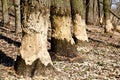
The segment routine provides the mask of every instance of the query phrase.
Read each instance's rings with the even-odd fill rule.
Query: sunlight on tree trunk
[[[94,20],[93,11],[94,10],[93,5],[93,1],[95,0],[86,0],[86,24],[90,24],[90,25],[94,24]]]
[[[84,16],[85,12],[84,9],[83,0],[71,0],[72,16],[73,20],[73,33],[76,39],[77,39],[76,42],[77,43],[79,43],[79,41],[88,41],[88,38],[86,33],[86,29],[85,18],[85,14]]]
[[[40,12],[37,13],[37,11],[34,15],[34,13],[29,15],[29,19],[27,20],[30,21],[25,23],[27,27],[28,28],[23,27],[23,30],[25,35],[23,36],[22,43],[20,50],[21,55],[24,60],[25,60],[26,64],[27,64],[31,65],[33,61],[37,59],[38,58],[40,58],[41,62],[45,65],[49,64],[47,63],[51,63],[51,62],[50,58],[48,54],[49,54],[47,50],[47,37],[48,23],[47,19],[49,18],[49,14],[48,16],[44,16],[44,19]]]
[[[104,15],[105,24],[105,28],[106,32],[110,32],[111,34],[113,27],[113,26],[110,20],[110,15],[109,8],[110,8],[109,4],[109,0],[103,0]]]
[[[88,39],[86,31],[86,27],[85,20],[81,18],[82,17],[78,14],[75,15],[74,24],[74,28],[73,26],[74,30],[73,32],[74,34],[75,38],[76,37],[78,44],[79,42],[80,41],[87,41],[88,43]]]
[[[53,27],[54,25],[54,31],[52,37],[62,40],[66,40],[65,39],[72,44],[74,43],[73,38],[72,40],[71,30],[70,26],[71,28],[71,18],[69,17],[65,17],[53,16],[53,18],[52,22],[54,22]]]
[[[71,13],[70,0],[52,0],[51,11],[51,20],[52,32],[51,45],[52,51],[56,53],[54,54],[60,57],[56,57],[60,59],[58,60],[68,60],[73,61],[75,57],[79,56],[79,52],[77,50],[75,46],[74,41],[72,37],[71,26],[72,26],[71,23]]]
[[[49,21],[50,11],[50,1],[48,0],[39,0],[41,1],[36,0],[30,1],[32,0],[23,0],[22,3],[22,20],[23,28],[22,26],[23,34],[20,50],[20,56],[18,56],[15,65],[15,69],[17,73],[18,74],[23,75],[25,78],[26,76],[28,77],[41,76],[39,75],[46,76],[53,76],[54,72],[50,71],[51,70],[53,69],[52,64],[52,62],[49,54],[47,50],[47,34]]]

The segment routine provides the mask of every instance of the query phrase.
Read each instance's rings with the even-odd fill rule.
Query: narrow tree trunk
[[[76,43],[79,43],[81,41],[88,41],[88,38],[86,33],[86,29],[85,18],[85,14],[84,16],[85,12],[84,9],[83,0],[70,0],[71,2],[72,13],[73,23],[73,32],[74,36],[76,39]]]
[[[9,20],[8,7],[8,3],[7,5],[8,1],[9,0],[1,0],[2,2],[2,12],[4,25],[5,27],[5,23],[6,25],[9,21]]]
[[[51,59],[47,50],[47,38],[48,24],[50,12],[50,0],[22,0],[22,14],[22,23],[23,27],[22,28],[23,32],[22,43],[20,49],[20,56],[18,56],[15,65],[15,69],[17,74],[22,75],[25,77],[29,77],[40,76],[40,75],[45,76],[50,76],[54,74],[52,71],[50,71],[52,67],[52,63]]]
[[[15,32],[18,33],[22,32],[21,25],[21,20],[20,7],[20,0],[14,0],[14,4],[15,14]]]
[[[69,60],[69,57],[70,58],[73,58],[71,59],[70,60],[72,60],[75,56],[76,58],[78,55],[77,49],[76,48],[74,44],[74,41],[72,37],[71,30],[71,13],[70,0],[52,0],[51,11],[51,18],[52,32],[51,45],[52,51],[53,51],[57,54],[55,55],[62,56],[63,56],[64,59],[62,60]]]
[[[98,0],[98,6],[99,18],[99,23],[101,27],[103,27],[104,21],[104,14],[103,5],[99,5],[101,4],[102,1],[103,3],[103,0]]]
[[[110,20],[110,15],[109,8],[110,8],[109,4],[109,0],[103,0],[104,15],[105,25],[105,31],[108,32],[112,32],[113,26]]]
[[[92,25],[90,24],[94,24],[94,23],[93,10],[94,10],[93,5],[93,1],[95,0],[86,0],[86,23]]]
[[[101,9],[100,4],[100,0],[97,0],[98,9],[98,13],[99,23],[101,26],[102,22],[100,22],[101,15],[100,12],[100,7]]]
[[[98,13],[98,9],[96,8],[98,8],[97,4],[97,0],[94,0],[93,3],[93,17],[94,23],[92,24],[97,25],[99,21],[98,15],[97,17]]]

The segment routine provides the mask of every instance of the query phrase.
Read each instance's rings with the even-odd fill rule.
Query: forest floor
[[[104,33],[104,29],[100,27],[91,25],[89,26],[87,26],[87,33],[89,38],[89,42],[87,46],[81,46],[77,48],[80,53],[81,54],[87,57],[87,59],[81,62],[77,62],[59,61],[53,61],[53,65],[60,70],[65,73],[66,73],[66,75],[67,80],[120,80],[120,34],[119,32],[115,32],[112,34],[110,34]],[[9,22],[11,23],[5,27],[2,27],[0,24],[0,80],[24,80],[24,78],[17,75],[15,73],[13,66],[15,61],[18,54],[19,48],[21,44],[21,34],[17,34],[17,36],[14,32],[14,24],[13,22]],[[62,79],[62,75],[60,78],[60,80],[66,80],[66,79]],[[48,80],[50,79],[46,79],[44,80]],[[13,20],[14,22],[14,19]]]

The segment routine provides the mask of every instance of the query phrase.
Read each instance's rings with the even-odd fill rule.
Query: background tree
[[[117,5],[117,12],[120,17],[120,2],[118,2]]]
[[[71,11],[70,0],[50,0],[52,1],[51,10],[51,19],[52,33],[51,44],[52,52],[53,50],[56,54],[54,55],[63,56],[64,56],[64,59],[69,60],[67,59],[73,60],[73,58],[78,56],[79,55],[74,43],[74,41],[72,37],[71,30]]]
[[[89,24],[94,24],[94,15],[93,17],[94,7],[93,6],[94,0],[86,0],[86,23]]]
[[[109,0],[103,0],[103,4],[104,14],[105,28],[105,31],[108,32],[112,32],[113,26],[110,20],[110,13],[109,8],[110,10],[110,5],[108,4],[110,4]]]
[[[3,20],[4,24],[7,24],[9,22],[9,18],[8,7],[8,3],[7,5],[8,1],[9,0],[1,0],[2,4],[2,12]]]
[[[84,7],[83,0],[70,0],[72,12],[71,10],[72,14],[73,24],[73,33],[76,40],[75,39],[76,43],[80,43],[82,41],[88,41],[88,36],[87,38],[86,30],[85,17],[85,11]]]
[[[15,14],[15,32],[18,33],[22,31],[21,26],[21,20],[20,7],[20,0],[14,0],[14,4]]]
[[[98,13],[98,7],[97,0],[93,0],[93,19],[94,23],[92,24],[97,25],[98,25],[99,20]]]
[[[51,59],[47,50],[47,38],[48,24],[50,13],[50,0],[23,0],[21,1],[22,11],[22,22],[23,28],[22,26],[23,34],[20,50],[20,56],[18,56],[14,66],[17,74],[22,75],[25,77],[27,76],[29,77],[40,76],[38,75],[46,76],[50,76],[54,74],[52,71],[48,71],[53,69],[52,64],[52,63]]]

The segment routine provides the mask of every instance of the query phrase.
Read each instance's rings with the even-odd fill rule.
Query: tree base
[[[74,23],[73,27],[74,25],[73,29],[74,27],[73,32],[73,37],[74,37],[78,40],[84,41],[88,41],[88,39],[86,31],[86,26],[84,18],[83,20],[82,17],[78,14],[76,14],[74,19]],[[76,41],[75,42],[76,44]]]
[[[113,33],[113,31],[112,31],[114,28],[110,20],[107,20],[106,23],[105,32],[109,33]]]
[[[51,56],[53,60],[54,59],[59,60],[71,61],[69,62],[78,61],[79,62],[80,60],[80,62],[84,60],[83,56],[82,58],[81,56],[79,52],[78,52],[76,47],[75,44],[71,44],[71,42],[69,42],[66,40],[60,40],[53,38],[52,39],[52,51],[53,51],[51,55],[53,56]]]
[[[27,65],[25,64],[25,60],[22,59],[21,56],[18,56],[16,62],[15,61],[15,66],[14,67],[17,74],[23,76],[24,78],[29,77],[33,78],[37,76],[39,77],[40,76],[47,77],[45,76],[49,77],[48,76],[54,79],[54,78],[57,73],[56,69],[52,66],[54,65],[48,64],[46,67],[44,64],[43,65],[39,59],[37,59],[31,64],[33,65]]]

